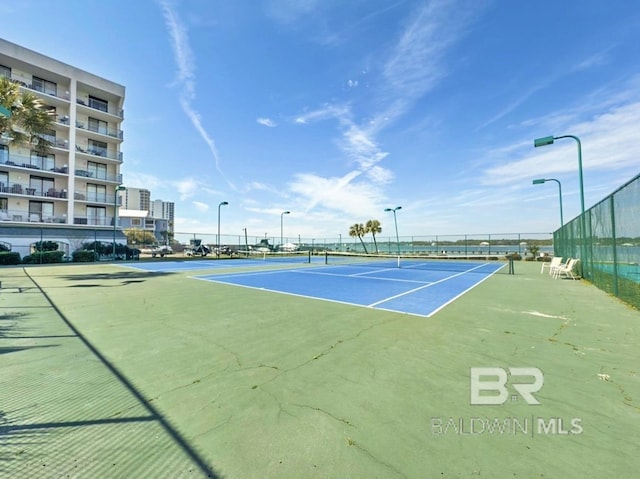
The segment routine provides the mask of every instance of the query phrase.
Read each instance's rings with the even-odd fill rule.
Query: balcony
[[[15,195],[30,196],[37,197],[67,199],[67,190],[65,189],[48,188],[44,189],[28,185],[30,184],[18,183],[13,183],[6,185],[4,183],[0,183],[0,193]]]
[[[103,192],[96,192],[94,191],[90,192],[86,190],[76,190],[74,193],[74,199],[78,201],[84,201],[94,203],[103,203],[113,205],[116,200],[117,202],[115,195],[108,195]]]
[[[83,216],[74,216],[73,224],[76,225],[104,226],[113,227],[113,218],[104,217],[88,216]]]
[[[108,115],[117,117],[124,120],[124,110],[115,108],[111,105],[106,106],[102,103],[93,101],[88,98],[77,98],[76,103],[81,106],[91,110],[91,111],[104,113]]]
[[[84,121],[76,121],[76,127],[82,130],[115,139],[122,140],[124,135],[122,130],[109,127],[106,128],[102,127],[87,126]]]
[[[7,223],[42,223],[63,224],[67,224],[67,219],[66,214],[58,215],[44,215],[40,213],[30,212],[28,210],[12,209],[0,210],[0,223],[4,224]]]
[[[115,174],[117,175],[109,174],[103,174],[99,172],[95,175],[93,171],[82,169],[76,169],[75,172],[76,177],[80,177],[89,178],[93,180],[100,180],[104,181],[113,182],[120,184],[122,183],[122,174]]]
[[[51,89],[42,87],[38,85],[33,85],[31,78],[19,77],[15,75],[11,75],[11,80],[19,85],[24,88],[56,98],[67,101],[71,99],[68,91],[66,91],[62,94],[58,93],[59,88]]]
[[[118,150],[100,148],[76,145],[76,151],[82,154],[97,157],[110,159],[122,162],[122,152],[116,151]]]
[[[20,155],[11,154],[7,160],[3,162],[0,162],[0,165],[4,165],[13,169],[21,169],[38,170],[46,172],[51,172],[55,173],[68,174],[68,168],[66,164],[63,166],[57,166],[53,159],[48,159],[43,160]]]

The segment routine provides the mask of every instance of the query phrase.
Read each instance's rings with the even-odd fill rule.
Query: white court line
[[[449,280],[456,277],[466,274],[491,263],[484,263],[468,270],[447,277],[442,279],[408,291],[395,295],[368,305],[370,307],[374,307],[378,305],[386,302],[412,293],[432,286]],[[475,284],[478,284],[486,279],[485,277],[484,279]],[[451,301],[442,306],[443,307]],[[460,296],[459,294],[456,298]]]
[[[430,317],[463,295],[495,274],[507,265],[503,265],[503,266],[494,271],[490,274],[485,277],[481,280],[471,286],[440,306],[427,315],[427,317]]]

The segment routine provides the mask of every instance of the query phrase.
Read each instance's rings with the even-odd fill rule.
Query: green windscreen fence
[[[581,259],[579,269],[585,278],[601,289],[616,296],[635,307],[640,309],[640,174],[614,192],[554,233],[554,255],[566,258],[572,257]]]

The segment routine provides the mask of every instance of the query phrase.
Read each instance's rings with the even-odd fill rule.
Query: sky
[[[585,205],[591,207],[640,172],[640,3],[635,0],[542,0],[535,2],[490,0],[69,0],[53,4],[43,0],[0,0],[1,38],[126,86],[122,174],[125,186],[150,189],[152,199],[175,202],[175,231],[216,234],[219,211],[222,235],[274,236],[279,244],[281,226],[285,239],[347,237],[350,225],[376,218],[382,224],[381,238],[396,235],[393,214],[383,210],[401,206],[396,215],[399,236],[416,236],[553,232],[560,225],[558,184],[531,185],[534,178],[554,178],[561,182],[565,222],[581,213],[577,142],[569,137],[535,149],[535,137],[574,135],[581,139]]]

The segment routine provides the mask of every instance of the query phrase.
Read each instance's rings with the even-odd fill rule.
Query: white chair
[[[29,222],[40,222],[40,215],[36,213],[33,213],[29,214]]]
[[[573,269],[574,269],[579,260],[574,258],[570,258],[565,264],[561,264],[554,269],[553,275],[554,279],[558,279],[559,277],[564,275],[565,277],[573,279],[578,279],[576,275],[573,273]]]
[[[540,270],[541,275],[543,273],[545,268],[549,268],[549,274],[552,275],[553,273],[554,268],[558,266],[562,263],[562,257],[554,257],[550,259],[552,260],[551,261],[545,262],[542,263],[541,272]]]

